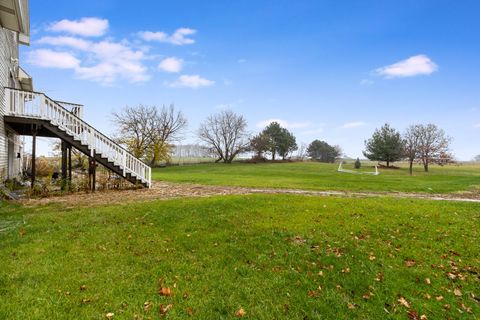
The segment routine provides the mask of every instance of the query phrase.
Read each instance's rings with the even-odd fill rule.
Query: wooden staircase
[[[80,118],[81,109],[68,110],[62,103],[51,99],[42,93],[24,91],[10,88],[5,88],[7,109],[7,113],[4,117],[5,122],[19,129],[21,135],[22,129],[34,125],[40,128],[48,135],[59,138],[88,156],[93,158],[99,163],[134,184],[151,188],[151,168],[142,161],[134,156],[121,146],[88,124]]]

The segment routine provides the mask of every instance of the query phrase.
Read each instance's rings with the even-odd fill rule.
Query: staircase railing
[[[128,173],[137,178],[151,187],[151,168],[142,161],[134,156],[125,149],[84,121],[79,117],[62,106],[58,102],[39,92],[31,92],[10,88],[5,88],[5,95],[8,115],[26,118],[31,118],[47,120],[64,131],[83,144],[88,145],[92,157],[97,153],[119,166],[123,171],[123,177]]]

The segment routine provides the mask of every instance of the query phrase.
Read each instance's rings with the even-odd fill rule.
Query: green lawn
[[[30,208],[0,203],[0,319],[105,319],[108,312],[114,312],[114,319],[158,319],[160,305],[172,305],[165,317],[172,319],[186,319],[190,314],[197,319],[232,319],[240,308],[245,309],[247,319],[409,319],[408,315],[426,315],[428,319],[474,319],[480,316],[480,236],[480,204],[382,198],[359,199],[274,195],[252,195],[173,200],[103,207],[66,209],[56,206]],[[300,167],[291,164],[290,170],[302,172],[302,168],[317,168],[314,164]],[[161,287],[171,289],[172,296],[161,296],[158,292]],[[253,170],[246,166],[234,165],[229,169]],[[162,172],[181,174],[172,167]]]
[[[480,166],[465,165],[457,166],[432,166],[429,173],[424,173],[420,167],[415,167],[415,176],[409,176],[407,168],[395,170],[380,170],[381,174],[377,176],[361,174],[338,173],[336,164],[329,164],[306,162],[307,163],[244,164],[240,163],[228,164],[207,164],[161,168],[153,170],[153,179],[174,182],[183,182],[214,185],[225,185],[249,187],[306,189],[317,190],[376,191],[434,193],[448,193],[464,191],[477,191],[480,187]],[[375,169],[363,167],[363,171],[372,171]]]

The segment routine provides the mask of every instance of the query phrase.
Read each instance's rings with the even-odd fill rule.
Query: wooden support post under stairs
[[[70,144],[68,147],[68,176],[69,186],[71,186],[72,178],[72,147]]]
[[[89,187],[92,192],[95,192],[96,186],[96,162],[94,158],[92,156],[89,160]]]
[[[62,139],[61,144],[61,172],[62,186],[62,190],[65,190],[67,185],[67,144]]]
[[[36,139],[37,129],[37,125],[32,125],[32,150],[31,177],[31,188],[33,189],[34,187],[36,175]]]

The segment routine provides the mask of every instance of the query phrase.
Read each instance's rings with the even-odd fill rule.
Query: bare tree
[[[144,158],[149,147],[152,141],[151,141],[153,125],[153,120],[156,113],[156,108],[152,106],[139,105],[134,107],[127,106],[119,112],[113,112],[113,121],[118,127],[119,131],[117,137],[118,142],[125,145],[130,152],[137,158]]]
[[[170,143],[180,138],[181,131],[187,126],[187,120],[180,111],[176,111],[173,105],[163,107],[139,105],[134,107],[127,106],[118,113],[113,112],[114,123],[119,127],[118,142],[125,145],[130,152],[136,157],[149,161],[151,165],[156,165],[158,161],[168,157],[170,150]]]
[[[418,158],[419,154],[419,148],[420,140],[422,133],[422,125],[410,125],[406,130],[403,136],[404,142],[404,153],[409,162],[409,172],[411,176],[413,173],[413,162]]]
[[[243,116],[235,114],[234,112],[228,110],[224,110],[216,114],[209,116],[200,126],[198,133],[198,137],[205,143],[217,154],[218,158],[216,162],[222,161],[226,163],[231,163],[234,158],[240,153],[248,150],[249,142],[249,137],[246,131],[247,123]]]
[[[429,166],[430,163],[435,162],[439,159],[445,154],[448,154],[449,145],[452,139],[445,134],[444,130],[439,128],[434,124],[428,124],[426,125],[419,125],[420,131],[419,143],[418,147],[419,155],[418,155],[422,162],[424,167],[425,172],[428,172]]]
[[[168,107],[164,106],[161,109],[155,108],[155,113],[152,122],[150,154],[150,165],[156,165],[158,161],[165,157],[165,152],[169,153],[170,145],[172,142],[180,139],[182,131],[187,127],[187,121],[181,111],[176,111],[173,104]]]

